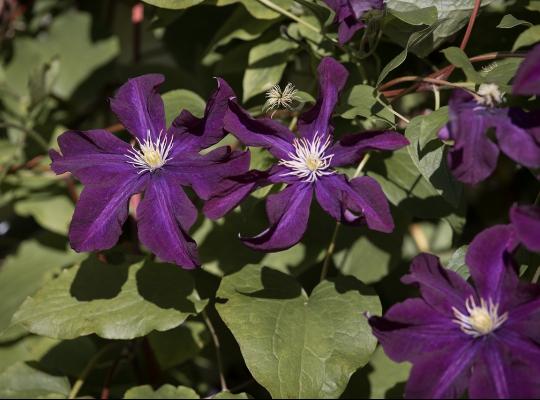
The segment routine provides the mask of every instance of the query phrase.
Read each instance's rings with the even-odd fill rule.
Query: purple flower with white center
[[[503,96],[495,84],[483,84],[475,95],[463,90],[454,91],[449,102],[449,110],[450,118],[449,122],[439,133],[439,137],[443,140],[453,140],[454,144],[448,153],[447,160],[449,168],[457,179],[467,184],[476,184],[490,176],[496,167],[500,151],[521,165],[532,168],[540,167],[540,115],[536,113],[528,113],[518,108],[502,108],[496,107],[503,101]],[[497,144],[488,138],[487,132],[489,128],[494,128]]]
[[[200,197],[206,198],[211,188],[220,180],[229,175],[241,174],[249,169],[249,153],[232,151],[227,147],[221,147],[201,156],[200,151],[215,144],[224,136],[223,119],[232,90],[225,81],[218,79],[218,87],[207,103],[204,117],[200,119],[184,110],[166,130],[164,106],[156,88],[165,80],[162,75],[150,74],[131,79],[122,86],[111,100],[111,108],[128,131],[134,136],[137,146],[131,146],[105,130],[77,131],[67,131],[58,138],[61,154],[51,149],[52,169],[58,174],[70,172],[86,186],[77,204],[69,232],[70,245],[77,251],[93,251],[111,248],[117,242],[128,214],[128,202],[132,195],[139,193],[144,195],[137,209],[138,234],[141,242],[164,261],[175,263],[187,269],[196,268],[199,264],[196,244],[187,233],[197,218],[197,211],[181,186],[191,186]]]
[[[343,88],[348,76],[346,69],[334,59],[327,57],[322,60],[318,69],[320,91],[317,103],[299,118],[298,127],[299,137],[278,122],[268,118],[254,119],[233,100],[229,104],[229,110],[225,117],[225,128],[246,145],[266,148],[279,161],[267,171],[253,171],[221,181],[204,208],[205,214],[214,219],[221,217],[234,208],[253,191],[260,187],[275,183],[284,183],[288,186],[280,192],[269,196],[266,204],[270,227],[255,237],[241,239],[250,248],[266,251],[277,251],[290,248],[301,240],[307,226],[313,193],[322,208],[338,221],[350,224],[366,224],[369,228],[384,232],[391,232],[394,227],[387,200],[378,183],[372,178],[365,176],[350,180],[344,175],[337,172],[335,168],[358,163],[366,152],[372,150],[393,150],[406,146],[408,142],[401,133],[388,131],[368,132],[346,136],[337,142],[333,141],[333,129],[330,120],[340,92]]]
[[[364,14],[372,10],[382,10],[384,6],[384,0],[324,0],[327,5],[334,11],[336,15],[335,20],[338,24],[338,42],[342,45],[348,42],[358,30],[365,28],[365,23],[361,19]]]
[[[520,67],[513,82],[513,93],[517,95],[540,95],[540,45],[538,45],[530,51]]]
[[[466,260],[474,283],[474,287],[456,273],[441,266],[437,257],[426,254],[419,255],[412,261],[410,273],[401,279],[404,284],[418,284],[422,297],[407,300],[391,307],[383,317],[370,317],[369,321],[386,354],[396,362],[410,361],[413,365],[406,387],[406,398],[460,398],[467,389],[470,398],[539,398],[540,391],[540,286],[520,281],[516,273],[517,266],[511,256],[521,240],[526,243],[532,240],[538,244],[538,213],[536,220],[496,226],[484,231],[475,238],[467,251]],[[536,223],[536,231],[530,228],[529,223]]]

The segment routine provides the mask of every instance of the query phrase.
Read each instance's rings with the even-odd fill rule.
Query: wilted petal
[[[132,195],[143,190],[147,180],[144,176],[135,174],[126,178],[119,176],[115,179],[104,180],[101,184],[88,185],[84,189],[76,206],[69,231],[70,244],[77,252],[102,250],[114,247],[122,231],[122,227],[128,215],[128,201]]]
[[[197,218],[197,211],[180,186],[176,183],[174,178],[165,174],[153,174],[143,198],[137,209],[139,233],[139,240],[163,261],[174,263],[186,269],[192,269],[199,266],[196,242],[187,233]]]
[[[370,317],[369,322],[375,335],[383,347],[386,354],[396,362],[408,361],[413,362],[433,352],[450,345],[459,346],[465,346],[468,339],[454,322],[445,315],[441,314],[422,299],[408,299],[391,307],[383,317]]]
[[[513,226],[521,243],[523,243],[526,247],[532,251],[540,252],[540,207],[532,205],[533,206],[518,206],[514,205],[510,212],[510,218]]]
[[[177,144],[172,152],[179,151],[194,150],[198,151],[211,146],[220,141],[225,135],[224,124],[223,120],[228,107],[229,98],[234,97],[234,92],[225,80],[217,78],[218,87],[208,100],[203,118],[198,118],[194,116],[187,110],[183,110],[179,116],[174,120],[169,131],[174,137]]]
[[[538,45],[530,51],[518,70],[513,83],[513,93],[519,95],[540,95],[540,45]]]
[[[312,189],[310,184],[306,183],[297,183],[289,186],[279,193],[268,196],[266,205],[268,218],[270,223],[270,227],[255,237],[247,238],[241,238],[244,244],[256,250],[269,251],[277,251],[284,250],[291,247],[300,241],[307,227],[309,217],[312,194]]]
[[[278,122],[268,118],[254,119],[234,101],[229,101],[229,110],[225,116],[225,128],[246,145],[266,148],[271,153],[278,159],[282,159],[287,158],[288,153],[294,153],[294,148],[292,144],[295,137],[287,128]]]
[[[453,343],[441,347],[440,351],[435,351],[415,363],[412,369],[405,391],[405,397],[412,399],[421,399],[425,398],[432,399],[449,398],[447,399],[460,398],[466,390],[472,363],[480,349],[479,343],[469,339],[465,344]]]
[[[337,103],[339,95],[345,84],[348,77],[348,73],[344,66],[334,59],[330,57],[324,57],[318,67],[319,94],[317,103],[309,110],[300,116],[298,123],[298,131],[301,136],[309,140],[313,140],[316,134],[324,141],[327,135],[332,135],[333,131],[333,127],[330,123],[333,111]]]
[[[68,131],[62,134],[58,139],[61,154],[54,150],[50,150],[50,156],[52,160],[51,169],[58,174],[70,172],[84,184],[101,183],[112,179],[119,174],[126,176],[137,175],[137,169],[128,163],[129,159],[126,156],[131,148],[127,143],[119,139],[106,130],[93,130],[89,131]]]
[[[111,100],[111,108],[128,131],[141,141],[145,140],[149,134],[153,140],[159,137],[160,133],[165,131],[165,119],[164,106],[161,97],[157,91],[157,87],[164,82],[164,76],[160,74],[147,74],[131,79],[119,88],[115,95]]]
[[[503,225],[498,225],[483,231],[473,240],[468,249],[466,256],[466,262],[479,294],[483,299],[490,299],[501,305],[501,309],[505,310],[507,305],[506,303],[510,301],[518,284],[518,280],[509,256],[517,246],[517,242],[515,232],[511,226]]]
[[[400,133],[392,131],[371,131],[361,133],[348,135],[344,137],[337,142],[328,150],[328,154],[333,154],[331,165],[332,167],[344,166],[358,163],[366,152],[376,150],[396,150],[408,145],[409,141]]]
[[[452,309],[454,307],[464,313],[466,312],[465,305],[466,299],[475,294],[472,288],[459,274],[441,267],[438,257],[430,254],[420,254],[413,259],[410,269],[410,273],[402,277],[401,281],[406,284],[418,284],[423,298],[431,306],[450,319],[455,318]]]

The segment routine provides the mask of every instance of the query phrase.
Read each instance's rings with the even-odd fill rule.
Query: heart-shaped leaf
[[[353,277],[340,277],[334,282],[324,281],[317,286],[309,297],[293,277],[267,267],[248,265],[238,272],[224,278],[217,293],[218,303],[223,299],[224,303],[215,305],[219,313],[239,343],[245,361],[255,379],[269,391],[273,398],[337,398],[343,392],[353,372],[367,363],[376,343],[363,312],[377,313],[381,310],[380,301],[374,293]]]

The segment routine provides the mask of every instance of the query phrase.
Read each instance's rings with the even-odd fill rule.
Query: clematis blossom
[[[134,194],[142,193],[143,197],[137,209],[138,234],[142,243],[164,261],[175,263],[187,269],[196,268],[199,264],[196,243],[187,233],[197,218],[197,210],[181,186],[191,186],[201,198],[207,196],[210,187],[227,175],[236,175],[248,170],[250,155],[246,152],[232,151],[227,147],[221,147],[201,156],[200,151],[215,144],[224,136],[223,119],[232,90],[225,81],[218,79],[218,88],[209,99],[203,119],[197,118],[187,111],[182,111],[169,128],[166,128],[164,104],[156,89],[164,80],[162,75],[150,74],[131,79],[120,88],[111,102],[111,108],[125,127],[133,136],[136,144],[132,146],[103,129],[84,131],[67,131],[58,138],[60,152],[51,149],[52,169],[58,174],[70,172],[85,185],[76,207],[69,231],[70,244],[77,252],[110,249],[118,240],[128,213],[128,201]]]
[[[279,161],[267,171],[253,171],[221,181],[204,207],[205,214],[214,219],[221,217],[234,208],[252,192],[258,188],[275,183],[282,183],[288,185],[281,192],[268,196],[266,205],[270,227],[255,237],[241,238],[244,243],[251,248],[264,251],[278,251],[291,247],[300,241],[307,226],[313,194],[322,208],[335,219],[346,224],[364,224],[377,231],[391,232],[394,227],[387,200],[380,186],[373,178],[365,176],[350,180],[344,175],[337,172],[336,168],[358,163],[366,152],[372,150],[393,150],[406,146],[409,142],[398,132],[386,131],[366,132],[347,136],[336,142],[333,138],[333,127],[330,122],[331,116],[348,76],[346,69],[334,59],[327,57],[322,60],[318,68],[320,91],[317,103],[300,117],[298,123],[298,137],[285,126],[269,118],[254,119],[232,99],[225,117],[225,128],[246,145],[265,148]]]
[[[454,144],[448,152],[447,161],[449,167],[455,177],[462,182],[470,184],[477,184],[491,175],[496,167],[498,158],[501,151],[521,165],[532,168],[540,168],[540,115],[533,113],[528,113],[520,109],[499,107],[504,98],[497,86],[493,84],[483,84],[475,95],[463,90],[454,90],[449,103],[450,121],[439,133],[439,138],[443,140],[453,140]],[[497,143],[491,140],[487,134],[490,128],[494,129]]]
[[[474,286],[466,281],[458,274],[441,266],[437,257],[423,253],[413,260],[409,274],[402,278],[402,283],[419,285],[421,297],[406,300],[391,307],[383,317],[371,317],[369,321],[386,354],[396,362],[410,361],[413,365],[406,389],[406,398],[460,398],[467,390],[469,398],[540,398],[540,362],[540,285],[520,281],[516,272],[517,266],[511,255],[521,241],[529,247],[532,242],[538,244],[539,210],[528,207],[513,207],[513,213],[519,213],[519,217],[512,216],[512,225],[499,225],[481,232],[469,246],[466,259]]]
[[[358,30],[365,28],[365,23],[361,19],[364,14],[372,10],[382,10],[384,6],[384,0],[324,0],[327,5],[334,11],[336,15],[335,20],[338,24],[338,42],[342,45],[348,42]]]
[[[540,45],[536,45],[527,55],[527,56],[519,68],[513,83],[513,93],[517,95],[540,95]]]

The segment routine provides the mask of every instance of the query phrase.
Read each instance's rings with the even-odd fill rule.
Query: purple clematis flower
[[[410,274],[402,278],[402,283],[419,285],[422,298],[409,299],[390,308],[383,317],[371,317],[369,321],[386,354],[396,362],[410,361],[413,366],[406,388],[406,398],[459,398],[467,389],[470,398],[539,398],[540,391],[540,286],[520,281],[516,273],[516,265],[511,255],[521,239],[526,243],[531,240],[538,242],[538,224],[535,231],[521,221],[518,228],[513,224],[495,226],[479,234],[470,245],[466,258],[474,285],[469,284],[460,275],[441,266],[437,257],[426,254],[419,255],[412,261]]]
[[[355,164],[370,150],[394,150],[407,145],[408,141],[400,133],[387,131],[369,132],[346,136],[337,142],[333,141],[333,128],[330,123],[331,115],[348,76],[346,69],[334,59],[327,57],[322,60],[318,69],[320,91],[317,103],[299,118],[298,127],[299,138],[287,128],[272,119],[254,119],[232,99],[225,117],[225,128],[246,145],[265,148],[280,161],[267,171],[253,171],[220,182],[214,194],[204,206],[205,214],[211,218],[219,218],[235,207],[253,191],[260,187],[275,183],[284,183],[288,186],[279,193],[270,195],[267,200],[267,212],[271,227],[254,237],[241,239],[246,245],[256,250],[277,251],[289,248],[298,243],[306,230],[313,193],[322,208],[338,221],[350,224],[366,224],[369,228],[384,232],[391,232],[394,226],[387,201],[378,183],[368,176],[358,177],[349,181],[346,176],[337,172],[335,168]]]
[[[513,93],[517,95],[540,95],[540,45],[536,45],[529,53],[521,65],[517,73],[513,83]]]
[[[203,156],[199,151],[216,143],[224,136],[223,119],[232,90],[225,81],[218,79],[218,87],[208,102],[204,117],[200,120],[185,110],[176,118],[170,127],[166,130],[164,107],[162,100],[156,89],[164,80],[163,75],[151,74],[131,79],[120,88],[111,102],[111,108],[125,127],[134,137],[137,143],[135,148],[105,130],[67,131],[58,138],[61,154],[51,149],[52,169],[58,174],[70,172],[82,182],[85,186],[77,205],[70,227],[69,234],[71,246],[77,251],[93,251],[111,248],[117,242],[128,214],[128,202],[131,196],[137,193],[145,194],[137,209],[138,232],[141,242],[164,261],[176,263],[188,270],[199,265],[196,244],[187,233],[197,218],[197,210],[180,186],[192,186],[200,197],[206,197],[210,187],[225,176],[239,174],[249,169],[249,153],[232,151],[227,147],[218,148]]]
[[[363,29],[366,25],[360,18],[367,12],[373,10],[382,10],[384,6],[384,0],[324,0],[327,5],[332,9],[333,9],[336,15],[335,19],[339,26],[338,29],[338,42],[342,45],[350,40],[358,30]]]
[[[482,84],[476,96],[464,90],[455,90],[449,102],[450,116],[450,121],[439,133],[439,137],[443,140],[454,140],[454,145],[449,151],[447,159],[448,165],[454,176],[464,183],[475,184],[490,176],[495,169],[500,151],[518,163],[527,167],[534,168],[540,167],[540,115],[526,112],[516,108],[497,108],[504,98],[495,84]],[[489,128],[495,129],[497,144],[488,138],[487,132]]]
[[[530,250],[533,251],[540,252],[540,207],[532,205],[526,206],[518,206],[514,205],[510,211],[510,219],[512,224],[521,243]]]

